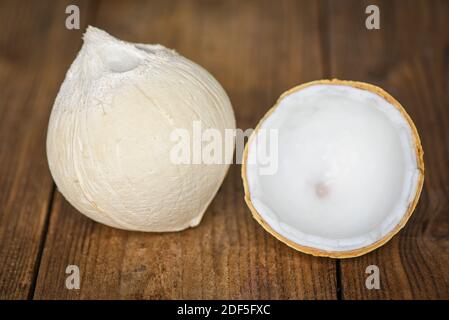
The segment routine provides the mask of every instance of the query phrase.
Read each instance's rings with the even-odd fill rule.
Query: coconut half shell
[[[417,129],[409,116],[399,102],[384,90],[376,86],[367,83],[334,79],[332,80],[321,80],[309,82],[298,86],[291,89],[282,94],[275,104],[265,115],[260,121],[245,147],[243,155],[242,170],[242,174],[245,196],[245,200],[255,219],[263,228],[279,240],[291,247],[301,252],[317,256],[336,258],[348,258],[360,256],[374,250],[387,242],[405,226],[416,206],[423,186],[424,176],[424,168],[423,151]],[[411,195],[408,205],[402,216],[398,221],[393,228],[371,243],[358,247],[353,247],[349,249],[335,250],[312,245],[305,245],[299,241],[296,241],[284,233],[279,232],[279,228],[275,227],[265,219],[263,214],[256,209],[256,205],[254,204],[248,179],[248,157],[249,149],[253,142],[261,127],[280,106],[282,101],[287,97],[304,89],[319,85],[334,85],[350,87],[370,92],[382,98],[389,104],[396,108],[409,125],[412,138],[414,151],[416,158],[417,176],[415,190]],[[267,197],[271,197],[268,193]]]

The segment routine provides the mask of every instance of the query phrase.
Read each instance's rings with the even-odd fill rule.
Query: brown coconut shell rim
[[[285,92],[280,96],[275,104],[264,116],[259,122],[249,139],[244,149],[242,165],[242,176],[245,196],[245,200],[255,220],[269,233],[282,242],[294,249],[315,256],[335,258],[350,258],[360,256],[372,251],[380,247],[386,243],[403,228],[411,216],[418,202],[423,187],[424,177],[424,161],[423,156],[424,154],[418,132],[412,120],[400,103],[388,93],[379,87],[363,82],[334,79],[330,80],[325,79],[308,82],[295,87]],[[402,219],[390,232],[380,239],[373,243],[367,246],[351,250],[343,251],[329,251],[307,246],[300,245],[288,239],[277,232],[267,223],[263,219],[253,205],[251,201],[246,172],[246,165],[248,154],[248,148],[258,131],[261,125],[276,109],[284,98],[292,93],[314,85],[320,84],[349,86],[360,89],[369,91],[380,96],[399,110],[410,126],[415,146],[415,152],[417,159],[417,165],[419,170],[419,174],[416,191],[415,195]]]

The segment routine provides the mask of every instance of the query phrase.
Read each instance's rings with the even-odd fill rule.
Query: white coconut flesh
[[[400,223],[414,199],[418,186],[419,171],[415,142],[410,124],[397,108],[382,97],[372,92],[345,85],[315,84],[283,96],[272,113],[265,117],[248,147],[246,163],[246,178],[250,201],[262,220],[281,236],[298,245],[332,252],[349,251],[369,246],[386,236]],[[255,146],[263,130],[278,129],[278,169],[273,175],[261,174],[262,165],[258,159]]]

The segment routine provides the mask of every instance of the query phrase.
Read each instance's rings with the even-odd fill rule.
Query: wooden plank
[[[335,261],[316,258],[298,253],[271,237],[254,221],[244,202],[240,166],[233,165],[223,185],[199,226],[182,232],[159,234],[128,232],[114,229],[95,223],[78,213],[57,192],[35,294],[36,299],[139,298],[232,298],[292,299],[297,298],[334,299],[336,295]],[[283,91],[299,83],[322,77],[321,54],[318,23],[319,9],[316,1],[234,1],[167,1],[137,2],[107,1],[100,6],[97,25],[115,35],[130,41],[165,44],[202,65],[213,73],[226,89],[234,106],[239,128],[253,127]],[[65,290],[65,267],[71,263],[79,266],[81,274],[81,290]]]
[[[59,84],[64,74],[61,66],[66,66],[74,56],[80,33],[67,31],[64,26],[66,2],[36,1],[2,1],[0,5],[0,82],[1,89],[0,110],[0,164],[0,299],[24,299],[30,296],[33,289],[42,242],[46,231],[46,220],[50,199],[53,192],[53,185],[49,172],[45,154],[45,133],[50,109]],[[54,43],[59,43],[56,52]]]
[[[399,100],[413,119],[420,133],[425,153],[426,174],[425,185],[418,207],[406,227],[386,245],[372,253],[358,258],[341,261],[341,271],[343,299],[449,299],[449,171],[447,167],[449,160],[449,138],[447,130],[449,126],[448,68],[449,62],[449,3],[445,1],[338,1],[329,1],[327,7],[328,12],[330,73],[332,77],[370,82],[383,87]],[[365,9],[368,4],[378,4],[381,14],[381,30],[369,32],[365,27]],[[370,265],[377,265],[380,269],[381,290],[368,290],[365,286],[365,268]]]

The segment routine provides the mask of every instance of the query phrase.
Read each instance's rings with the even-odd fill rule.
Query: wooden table
[[[9,0],[0,4],[0,297],[10,299],[77,299],[104,298],[157,299],[162,298],[305,299],[449,299],[449,1],[244,1],[240,0],[220,1],[22,1]],[[81,45],[81,35],[88,23],[97,26],[120,38],[135,42],[160,43],[177,51],[210,70],[226,89],[235,108],[238,128],[252,128],[283,91],[306,81],[332,77],[370,82],[381,86],[402,102],[419,129],[425,151],[426,175],[424,190],[416,211],[404,230],[385,246],[360,258],[341,260],[318,258],[296,252],[266,233],[253,219],[243,200],[240,166],[233,164],[223,185],[199,226],[179,233],[155,234],[120,231],[91,221],[69,205],[55,188],[47,166],[45,151],[46,130],[51,107],[65,73]],[[81,12],[81,30],[66,30],[65,25],[65,7],[72,3],[78,4]],[[367,30],[365,9],[368,4],[378,4],[381,14],[381,30]],[[81,273],[81,290],[68,290],[65,286],[67,265],[78,265]],[[365,288],[366,267],[374,264],[380,268],[381,290],[369,290]]]

